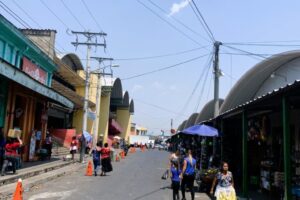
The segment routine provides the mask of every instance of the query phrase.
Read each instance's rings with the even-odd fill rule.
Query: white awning
[[[23,72],[16,68],[1,60],[0,61],[0,74],[34,91],[40,94],[56,101],[60,103],[69,108],[73,109],[74,105],[70,100],[56,92],[52,89],[44,85],[33,79]]]

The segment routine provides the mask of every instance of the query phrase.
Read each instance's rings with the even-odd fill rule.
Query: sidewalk
[[[28,191],[32,188],[38,186],[38,185],[54,179],[61,176],[67,175],[82,168],[86,167],[86,163],[82,164],[77,162],[69,161],[64,161],[60,158],[53,158],[48,161],[42,161],[28,162],[24,163],[21,169],[17,170],[17,174],[12,174],[8,173],[8,174],[4,176],[0,176],[0,199],[9,199],[13,193],[14,193],[17,181],[21,178],[23,182],[24,191]],[[76,159],[77,161],[80,155],[76,155]]]

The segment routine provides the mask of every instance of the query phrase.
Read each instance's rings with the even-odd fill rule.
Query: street
[[[113,162],[114,171],[113,172],[104,177],[98,176],[96,177],[92,176],[90,177],[84,176],[85,170],[81,170],[69,176],[59,178],[40,186],[34,190],[24,194],[24,199],[32,200],[45,199],[64,199],[81,200],[94,199],[123,200],[168,200],[172,199],[172,190],[169,188],[170,184],[170,180],[162,180],[161,177],[167,165],[168,152],[155,150],[150,150],[143,153],[139,151],[134,154],[130,154],[125,159],[120,162]],[[196,199],[200,200],[210,199],[204,194],[196,193]],[[187,199],[189,199],[191,195],[187,194]]]

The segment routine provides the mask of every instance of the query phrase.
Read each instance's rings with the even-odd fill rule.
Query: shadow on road
[[[166,187],[162,187],[153,191],[147,193],[141,196],[135,198],[132,200],[138,200],[142,199],[147,196],[149,196],[161,190],[170,189],[172,188],[169,186],[164,186]]]

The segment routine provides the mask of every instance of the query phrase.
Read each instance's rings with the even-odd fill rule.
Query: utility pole
[[[106,49],[106,43],[104,39],[104,43],[98,43],[97,40],[98,37],[103,37],[107,36],[107,34],[102,32],[96,33],[97,32],[93,32],[83,31],[84,32],[78,31],[71,31],[73,32],[71,33],[76,35],[76,40],[75,42],[71,42],[76,48],[80,45],[88,46],[87,47],[86,63],[85,78],[85,87],[84,106],[83,111],[84,113],[82,125],[82,136],[83,137],[84,137],[83,132],[87,130],[87,120],[89,92],[90,76],[89,78],[90,72],[90,51],[92,47],[102,46]],[[85,141],[82,137],[81,145],[80,162],[83,162],[83,160],[85,152]],[[83,35],[88,40],[85,42],[79,42],[78,39],[78,35]]]
[[[107,60],[111,61],[114,59],[112,58],[95,57],[91,57],[91,58],[96,59],[99,63],[99,72],[97,72],[98,77],[97,81],[97,85],[96,102],[96,122],[94,123],[93,140],[93,146],[95,147],[98,140],[98,132],[100,116],[100,112],[101,94],[101,75],[112,75],[112,73],[110,74],[101,73],[101,69],[100,67],[102,62]],[[103,69],[104,71],[104,68]]]
[[[219,114],[219,78],[221,74],[219,66],[219,48],[222,43],[218,41],[217,40],[214,44],[214,117],[217,117]],[[213,138],[213,155],[217,154],[216,153],[216,138]]]

